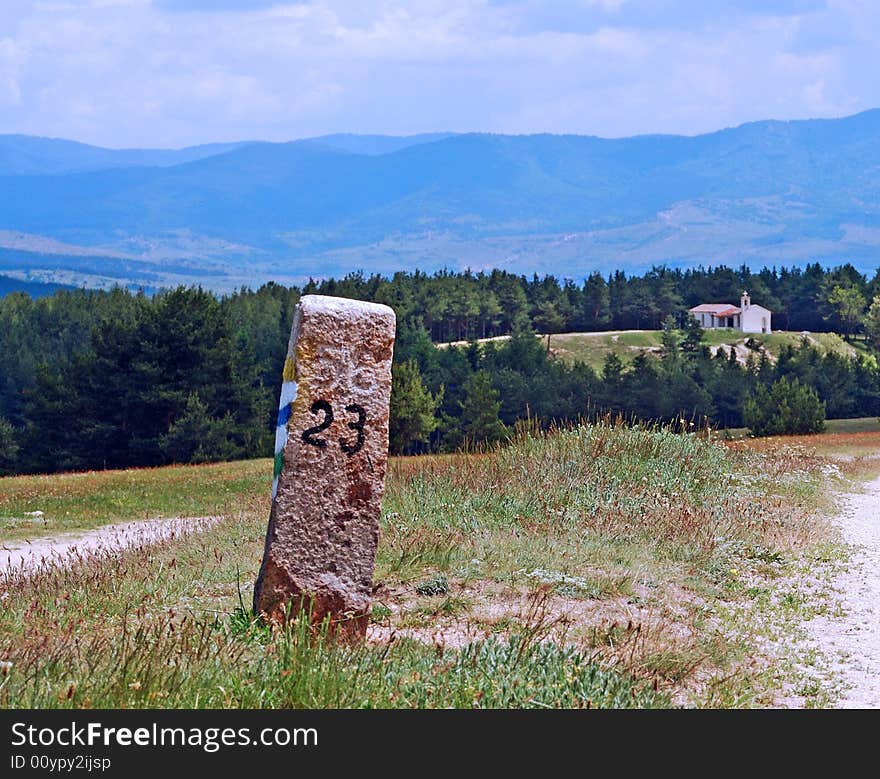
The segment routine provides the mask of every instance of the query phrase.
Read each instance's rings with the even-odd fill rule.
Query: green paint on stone
[[[283,451],[280,451],[275,455],[274,460],[274,467],[273,478],[277,478],[281,472],[283,467]]]

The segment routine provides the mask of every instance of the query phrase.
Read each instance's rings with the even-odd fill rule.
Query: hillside
[[[144,166],[167,167],[224,153],[246,144],[239,143],[219,144],[209,144],[179,149],[108,149],[66,140],[22,135],[0,135],[0,176],[54,175],[119,168]]]
[[[600,371],[608,354],[615,353],[628,365],[640,353],[647,352],[655,355],[660,350],[662,331],[646,331],[631,331],[558,334],[551,336],[551,352],[559,358],[569,362],[583,362]],[[706,331],[705,342],[714,354],[720,349],[729,354],[730,349],[735,349],[739,362],[745,362],[751,352],[757,360],[763,349],[773,361],[785,346],[798,346],[804,338],[822,354],[830,352],[851,357],[859,353],[856,347],[845,341],[836,333],[823,333],[775,332],[771,334],[746,334],[733,330],[721,329]]]
[[[608,354],[616,354],[625,365],[631,364],[639,353],[659,354],[662,343],[662,330],[628,330],[624,331],[610,331],[559,333],[550,335],[550,352],[553,357],[569,363],[583,363],[600,372]],[[750,353],[758,360],[763,350],[773,362],[785,346],[799,347],[804,338],[823,355],[829,353],[850,357],[864,352],[860,342],[849,343],[836,333],[809,333],[777,331],[771,334],[746,334],[730,329],[706,330],[705,343],[714,355],[720,349],[729,354],[731,349],[735,350],[739,363],[745,363]],[[508,341],[509,335],[484,339],[478,339],[477,343]],[[467,340],[449,343],[437,344],[439,348],[468,345]],[[547,335],[536,336],[546,343]]]
[[[43,278],[62,272],[68,282],[108,283],[114,255],[128,262],[123,281],[165,284],[199,280],[218,290],[268,280],[301,280],[309,275],[340,275],[353,269],[384,272],[417,267],[422,269],[503,267],[518,272],[550,271],[579,278],[592,269],[643,269],[651,265],[800,263],[817,258],[874,267],[880,244],[880,109],[841,119],[753,123],[701,136],[644,136],[616,139],[577,136],[427,135],[408,140],[340,135],[288,143],[252,143],[167,152],[129,152],[52,145],[43,139],[5,139],[0,146],[0,230],[17,234],[20,257],[5,264],[9,270],[29,270],[36,252],[43,256]],[[77,248],[76,252],[46,249],[46,237]],[[99,269],[80,260],[83,254],[106,258]]]
[[[220,155],[256,143],[250,141],[206,144],[178,149],[109,149],[62,139],[20,135],[0,135],[0,176],[53,175],[133,167],[169,167]],[[335,134],[315,137],[308,140],[329,148],[357,154],[378,155],[390,153],[410,146],[442,140],[454,135],[450,133],[429,133],[411,136],[398,136]]]
[[[23,292],[34,298],[51,295],[62,289],[69,289],[73,287],[58,284],[48,283],[32,282],[9,277],[4,275],[0,275],[0,298],[13,292]]]

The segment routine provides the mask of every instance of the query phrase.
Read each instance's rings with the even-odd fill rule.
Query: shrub
[[[759,385],[753,396],[744,403],[743,412],[744,421],[754,436],[809,434],[821,432],[824,428],[825,416],[825,403],[819,400],[818,396],[812,388],[803,385],[796,379],[782,377],[768,388],[764,385]]]
[[[200,463],[232,460],[242,456],[243,452],[237,443],[235,422],[230,413],[218,418],[211,415],[206,405],[196,393],[190,393],[184,413],[170,425],[167,433],[160,437],[159,441],[161,450],[170,461],[176,463]]]

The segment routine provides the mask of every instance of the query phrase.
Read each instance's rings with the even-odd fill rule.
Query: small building
[[[726,303],[719,303],[701,304],[688,311],[705,329],[729,328],[736,329],[746,333],[771,333],[771,311],[759,305],[752,304],[748,293],[744,291],[742,295],[739,307]]]

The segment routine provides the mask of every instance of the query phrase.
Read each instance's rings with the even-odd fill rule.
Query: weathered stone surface
[[[386,306],[333,297],[304,295],[296,310],[284,372],[276,440],[275,481],[263,562],[254,592],[254,610],[277,622],[297,614],[301,608],[311,609],[314,624],[329,616],[332,630],[355,639],[364,635],[367,626],[387,462],[391,364],[395,327],[395,313]]]

